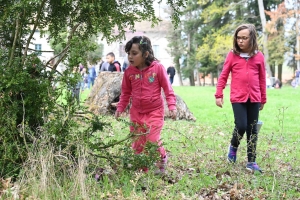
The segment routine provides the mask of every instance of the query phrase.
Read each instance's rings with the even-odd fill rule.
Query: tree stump
[[[96,79],[88,98],[87,99],[85,104],[88,106],[88,110],[98,115],[107,115],[114,114],[116,110],[117,103],[118,103],[121,92],[121,86],[123,75],[123,73],[117,72],[101,72]],[[193,115],[189,110],[185,102],[176,94],[176,99],[177,117],[178,121],[179,119],[190,120],[195,121],[196,119]],[[164,97],[165,118],[169,118],[169,112],[165,98]],[[129,110],[130,106],[129,104],[124,115],[128,115]]]

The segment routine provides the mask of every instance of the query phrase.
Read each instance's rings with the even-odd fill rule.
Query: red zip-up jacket
[[[216,91],[215,98],[223,98],[223,89],[225,88],[230,71],[231,73],[230,96],[231,103],[239,103],[246,102],[250,98],[251,103],[258,102],[264,104],[266,103],[266,83],[265,60],[263,54],[260,52],[258,52],[247,60],[239,55],[235,54],[231,50],[227,56],[220,76],[216,87]]]
[[[161,91],[161,88],[163,88],[166,98],[169,110],[176,110],[176,98],[165,69],[164,66],[157,61],[153,61],[150,66],[142,70],[140,70],[134,66],[130,66],[125,70],[122,82],[121,93],[120,100],[117,106],[117,111],[123,112],[129,102],[131,96],[132,100],[132,109],[137,109],[139,113],[147,113],[152,111],[163,107],[163,99]]]

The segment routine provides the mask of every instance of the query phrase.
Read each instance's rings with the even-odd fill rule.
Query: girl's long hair
[[[236,54],[240,54],[241,52],[241,50],[238,45],[237,36],[238,32],[242,30],[247,29],[249,30],[249,40],[250,50],[249,55],[251,56],[255,55],[258,50],[257,37],[257,35],[256,30],[254,25],[250,24],[241,24],[235,31],[233,41],[233,52]]]
[[[127,54],[130,50],[132,46],[132,44],[138,44],[140,49],[142,53],[142,56],[144,56],[147,51],[149,52],[148,57],[145,58],[145,63],[148,67],[154,60],[158,60],[154,57],[154,55],[150,39],[148,37],[144,36],[134,36],[133,38],[126,43],[125,47],[125,51]]]

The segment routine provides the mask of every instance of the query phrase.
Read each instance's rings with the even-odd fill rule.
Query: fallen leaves
[[[16,184],[12,184],[11,181],[12,180],[11,177],[5,179],[1,178],[0,181],[0,199],[7,197],[4,195],[10,194],[8,195],[13,198],[10,199],[18,199],[20,198],[19,194],[19,190],[20,190],[18,185]]]
[[[261,200],[268,199],[268,196],[265,194],[263,189],[252,189],[254,190],[244,188],[244,184],[242,183],[237,183],[233,184],[233,185],[226,182],[223,182],[223,183],[214,188],[215,187],[207,188],[202,188],[197,196],[197,199],[208,200],[237,200],[241,199],[250,200],[255,200],[253,199],[258,198]]]

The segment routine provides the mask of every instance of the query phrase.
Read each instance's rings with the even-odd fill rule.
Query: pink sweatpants
[[[145,145],[147,141],[154,142],[152,143],[156,143],[160,146],[158,149],[162,158],[165,157],[166,153],[165,149],[161,146],[160,136],[162,128],[164,124],[164,108],[161,108],[148,113],[139,113],[132,107],[130,110],[130,118],[131,122],[135,125],[130,126],[130,131],[136,134],[140,134],[148,132],[148,134],[139,137],[135,139],[132,145],[132,147],[135,151],[136,154],[140,154],[144,149],[144,145]]]

